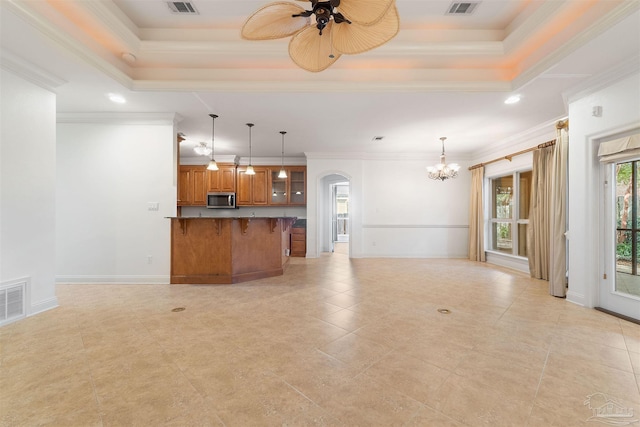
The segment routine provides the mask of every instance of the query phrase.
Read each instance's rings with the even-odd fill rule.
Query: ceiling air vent
[[[176,14],[199,14],[199,13],[193,4],[189,2],[168,2],[167,4],[172,12]]]
[[[479,2],[454,2],[449,8],[447,14],[452,15],[465,15],[472,14]]]

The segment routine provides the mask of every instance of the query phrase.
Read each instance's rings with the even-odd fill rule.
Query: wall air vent
[[[24,318],[26,314],[25,300],[26,282],[15,282],[5,285],[0,285],[0,326],[10,323],[21,318]]]
[[[480,2],[454,2],[449,8],[446,14],[449,15],[468,15],[473,13],[479,3]]]
[[[194,15],[199,13],[193,4],[189,2],[167,2],[170,10],[175,14],[189,14]]]

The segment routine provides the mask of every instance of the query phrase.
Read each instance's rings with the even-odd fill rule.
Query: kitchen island
[[[231,218],[209,217],[171,217],[171,284],[231,284],[275,276],[282,275],[287,262],[290,249],[290,236],[292,224],[296,221],[296,217],[235,217]]]

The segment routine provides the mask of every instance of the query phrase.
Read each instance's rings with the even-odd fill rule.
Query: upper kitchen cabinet
[[[290,166],[285,168],[287,174],[287,178],[279,178],[280,167],[274,167],[270,169],[270,177],[269,186],[271,193],[269,205],[306,205],[306,166]]]
[[[207,183],[206,168],[202,166],[181,165],[179,168],[178,187],[178,198],[177,202],[178,206],[206,206],[206,201]]]
[[[208,184],[207,191],[212,192],[236,192],[236,166],[232,164],[218,164],[219,170],[215,171],[207,170],[207,182]]]
[[[246,175],[246,167],[242,166],[237,168],[237,187],[236,202],[237,206],[262,206],[267,205],[269,201],[268,197],[269,167],[254,166],[255,175]]]

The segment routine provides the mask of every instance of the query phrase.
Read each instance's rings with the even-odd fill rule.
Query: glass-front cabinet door
[[[278,177],[280,170],[271,169],[271,195],[270,204],[288,204],[288,195],[287,190],[288,178],[280,178]]]
[[[289,204],[304,205],[306,204],[306,190],[305,186],[306,182],[306,167],[301,167],[297,168],[295,167],[291,167],[288,173],[290,182],[290,189]]]
[[[306,205],[306,167],[289,166],[285,168],[287,178],[279,178],[280,168],[272,168],[270,171],[270,180],[271,188],[270,205]]]

